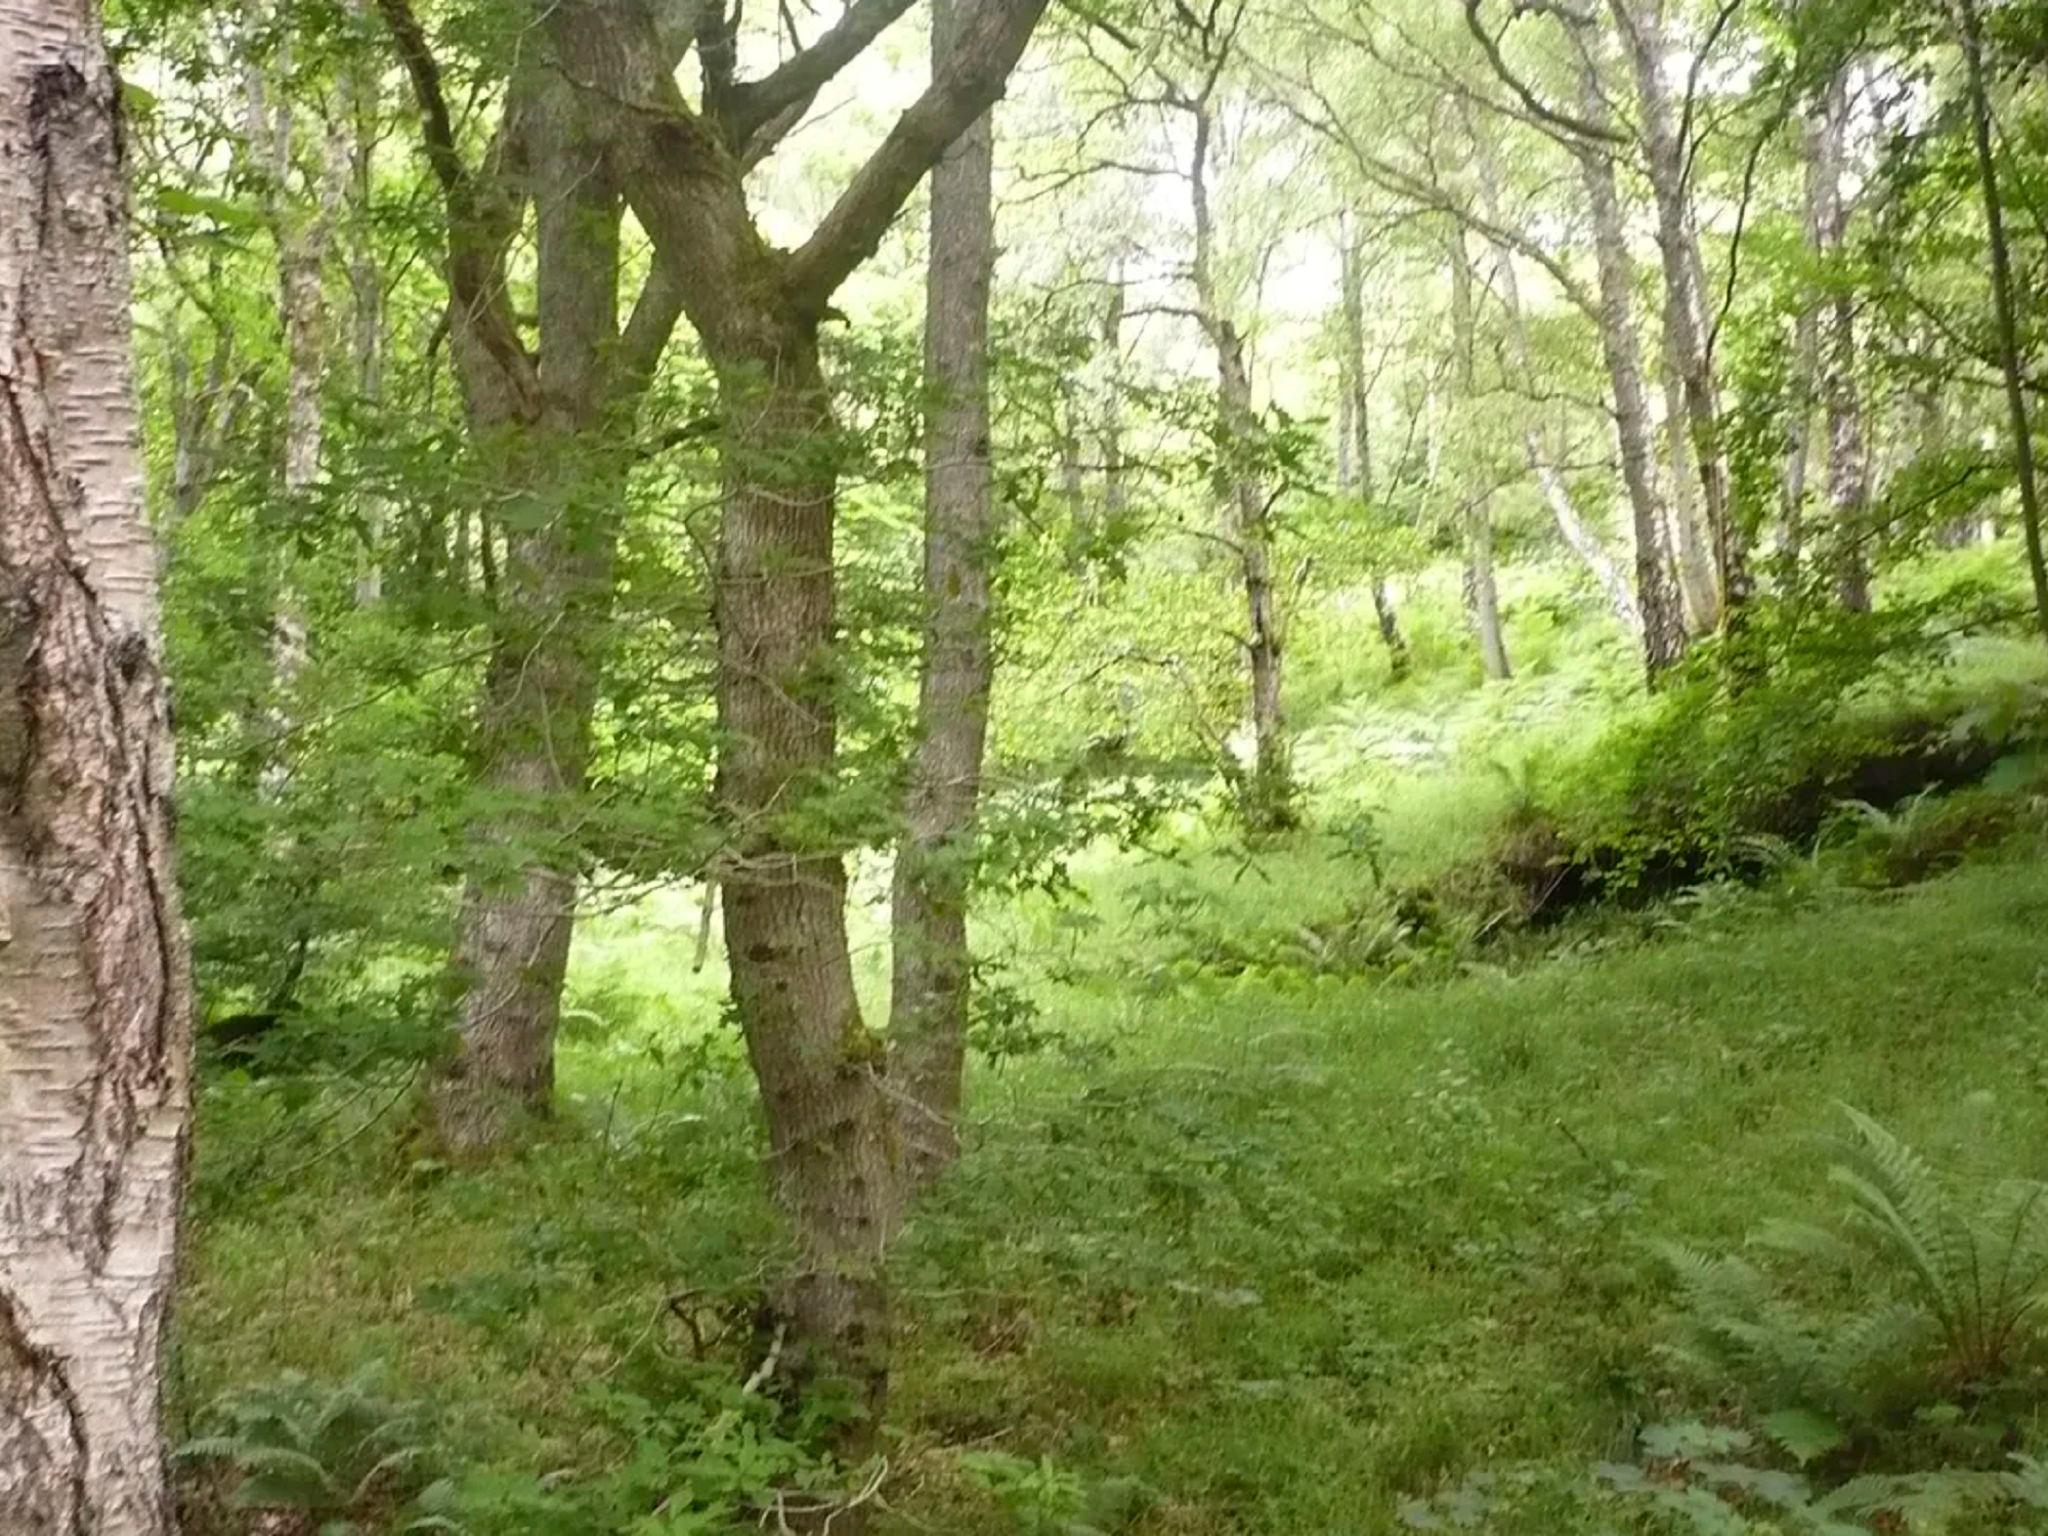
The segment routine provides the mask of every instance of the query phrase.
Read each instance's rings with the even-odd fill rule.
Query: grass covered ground
[[[1711,886],[1636,912],[1580,920],[1513,946],[1460,948],[1423,966],[1321,964],[1314,938],[1213,964],[1220,934],[1281,934],[1472,852],[1521,790],[1513,765],[1585,732],[1605,672],[1567,665],[1496,692],[1325,708],[1303,751],[1328,788],[1309,833],[1252,851],[1183,828],[1171,858],[1092,853],[1077,868],[1087,901],[1018,900],[987,916],[985,940],[1020,1008],[972,1076],[969,1151],[897,1248],[900,1345],[880,1528],[907,1533],[1380,1533],[1464,1515],[1501,1532],[1694,1529],[1597,1490],[1596,1463],[1632,1460],[1643,1428],[1673,1420],[1731,1421],[1735,1403],[1672,1362],[1674,1291],[1657,1242],[1730,1250],[1770,1218],[1825,1218],[1843,1203],[1826,1175],[1854,1104],[1943,1162],[2048,1179],[2048,866],[2035,830],[1921,884],[1873,890],[1795,869],[1760,890]],[[807,1475],[787,1414],[742,1382],[765,1348],[754,1305],[784,1256],[762,1189],[751,1078],[718,1009],[718,962],[691,971],[696,902],[676,891],[595,924],[580,945],[562,1117],[521,1155],[482,1169],[447,1166],[407,1130],[411,1075],[395,1068],[345,1093],[273,1079],[221,1079],[204,1098],[178,1342],[178,1411],[186,1434],[211,1426],[207,1404],[290,1370],[330,1384],[375,1367],[379,1394],[419,1404],[420,1459],[452,1474],[460,1517],[474,1531],[693,1533],[746,1527],[760,1489]],[[1996,648],[1968,657],[1961,674],[2003,683],[2037,665]],[[2001,1406],[2008,1448],[2048,1446],[2037,1412]],[[204,1534],[214,1490],[195,1473],[192,1501]],[[1372,811],[1369,837],[1347,828],[1346,810]],[[1405,756],[1364,744],[1428,742]]]

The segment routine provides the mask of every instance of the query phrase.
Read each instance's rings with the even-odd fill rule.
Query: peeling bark
[[[94,4],[0,0],[0,806],[0,1249],[0,1531],[76,1536],[167,1536],[173,1526],[160,1438],[161,1345],[170,1292],[189,1106],[190,986],[170,850],[170,749],[157,629],[154,551],[143,516],[137,415],[130,362],[126,214],[117,95]]]

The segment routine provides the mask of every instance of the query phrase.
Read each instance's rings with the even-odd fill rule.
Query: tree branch
[[[722,90],[712,92],[707,59],[706,106],[732,153],[744,163],[758,163],[791,128],[821,90],[912,6],[915,0],[853,0],[836,24],[770,74],[757,81],[734,83],[728,70]]]
[[[447,277],[452,299],[467,325],[499,367],[522,410],[530,410],[539,397],[536,361],[521,339],[508,297],[502,269],[509,222],[479,185],[461,156],[442,84],[441,69],[407,0],[376,0],[399,53],[421,114],[424,153],[443,191],[447,222]],[[520,113],[516,98],[508,101],[491,157],[495,165],[518,162]]]
[[[948,146],[997,100],[1050,0],[981,0],[960,35],[949,64],[896,123],[885,140],[856,175],[810,237],[789,259],[788,290],[800,307],[819,312],[846,277],[873,253],[906,199]]]

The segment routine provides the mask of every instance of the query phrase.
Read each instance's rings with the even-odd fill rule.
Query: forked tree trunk
[[[545,1114],[552,1103],[555,1043],[578,890],[577,815],[586,784],[592,718],[613,600],[613,567],[623,483],[612,434],[637,401],[636,380],[621,388],[617,351],[620,204],[583,113],[565,91],[543,93],[526,132],[537,212],[539,339],[538,395],[525,418],[502,421],[488,386],[472,386],[473,414],[500,463],[510,493],[499,517],[508,531],[478,730],[477,786],[491,806],[476,822],[474,872],[464,892],[454,959],[465,989],[456,1051],[434,1084],[436,1120],[443,1139],[455,1150],[488,1149],[522,1114]],[[493,361],[472,356],[472,368],[490,369]]]
[[[867,1410],[838,1436],[840,1453],[857,1459],[873,1446],[886,1393],[890,1347],[884,1257],[903,1194],[882,1041],[864,1026],[855,995],[845,920],[846,876],[831,802],[837,758],[833,542],[839,447],[818,354],[818,329],[840,284],[878,246],[905,199],[953,141],[993,107],[1047,0],[981,0],[963,16],[949,63],[848,181],[808,239],[792,251],[771,250],[748,210],[743,169],[807,108],[816,84],[844,65],[822,41],[761,82],[737,84],[713,56],[701,112],[684,103],[653,18],[639,7],[566,0],[547,19],[566,74],[613,110],[621,180],[698,334],[719,384],[724,507],[715,580],[720,746],[716,797],[730,836],[721,885],[733,1001],[762,1094],[775,1186],[793,1221],[799,1258],[784,1295],[798,1376],[842,1378]],[[857,15],[879,29],[905,6],[856,6],[828,35],[864,43]],[[836,1511],[834,1529],[855,1536],[863,1511]]]
[[[125,202],[116,83],[104,52],[97,7],[86,0],[0,0],[0,806],[0,1287],[0,1530],[30,1536],[167,1536],[173,1525],[160,1433],[161,1347],[171,1285],[189,1103],[190,988],[171,857],[169,783],[172,762],[159,654],[154,555],[141,504],[141,469],[130,357]]]
[[[891,1042],[909,1171],[921,1183],[955,1159],[972,977],[966,917],[974,854],[973,829],[984,759],[993,668],[990,598],[995,549],[988,386],[989,304],[994,265],[993,124],[985,115],[958,139],[932,172],[925,342],[925,477],[924,612],[916,745],[893,884]],[[959,0],[939,0],[934,12],[933,67],[941,70],[953,44]]]
[[[868,1412],[842,1449],[864,1455],[886,1394],[889,1348],[883,1256],[896,1225],[901,1193],[896,1128],[885,1089],[884,1046],[862,1021],[854,986],[845,919],[846,876],[839,848],[817,830],[818,797],[830,791],[837,741],[833,532],[838,446],[812,318],[764,306],[735,315],[710,337],[723,405],[725,506],[718,563],[720,757],[717,794],[734,839],[722,895],[733,995],[764,1102],[776,1191],[793,1216],[800,1256],[785,1295],[800,1348],[799,1378],[834,1378],[851,1385]]]

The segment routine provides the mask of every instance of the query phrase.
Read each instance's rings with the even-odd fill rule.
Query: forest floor
[[[1590,682],[1567,675],[1520,684],[1447,748],[1445,720],[1332,713],[1305,753],[1352,751],[1354,738],[1418,742],[1401,780],[1348,788],[1372,830],[1346,833],[1341,796],[1317,815],[1321,831],[1257,852],[1209,842],[1172,858],[1092,856],[1077,873],[1090,902],[1015,901],[986,924],[1003,1009],[972,1080],[968,1151],[897,1248],[899,1352],[880,1525],[905,1532],[1377,1533],[1465,1514],[1503,1532],[1632,1529],[1593,1468],[1631,1459],[1644,1426],[1717,1414],[1671,1360],[1673,1288],[1658,1242],[1729,1251],[1770,1218],[1828,1221],[1842,1207],[1827,1173],[1855,1105],[1943,1163],[2048,1174],[2048,866],[2037,833],[1924,883],[1883,891],[1806,878],[1697,890],[1650,908],[1564,925],[1531,951],[1408,966],[1391,947],[1356,971],[1321,963],[1327,934],[1236,950],[1218,936],[1285,933],[1359,889],[1455,858],[1514,792],[1515,722],[1565,719]],[[295,1370],[329,1383],[378,1365],[382,1392],[432,1405],[436,1457],[466,1471],[468,1508],[528,1509],[525,1530],[711,1531],[747,1490],[798,1465],[741,1380],[762,1351],[751,1308],[781,1261],[779,1228],[762,1194],[751,1080],[717,1009],[717,964],[690,974],[696,902],[679,891],[594,924],[581,945],[560,1118],[524,1153],[483,1169],[447,1166],[408,1131],[409,1074],[387,1073],[347,1093],[227,1080],[206,1095],[179,1331],[177,1409],[188,1433],[221,1394]],[[670,1523],[547,1522],[538,1490],[610,1479],[624,1508],[668,1479]],[[2033,1421],[2008,1427],[2010,1445],[2043,1443]]]

